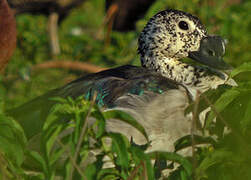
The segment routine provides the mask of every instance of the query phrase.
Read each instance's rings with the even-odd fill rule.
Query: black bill
[[[198,51],[189,52],[189,58],[193,59],[194,60],[210,67],[222,70],[232,69],[230,68],[232,67],[223,61],[223,57],[225,53],[225,43],[223,39],[219,36],[209,36],[204,38],[203,38],[200,43],[200,47]]]

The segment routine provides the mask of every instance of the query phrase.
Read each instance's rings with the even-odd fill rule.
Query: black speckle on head
[[[202,23],[201,22],[198,17],[192,15],[192,14],[177,10],[171,9],[167,9],[169,10],[165,10],[158,13],[154,16],[151,18],[154,19],[155,17],[159,17],[159,15],[164,16],[169,15],[167,14],[174,13],[171,16],[173,17],[178,15],[179,16],[185,16],[189,18],[189,19],[193,21],[199,26],[200,26],[200,28],[204,29],[204,27]]]
[[[202,82],[198,79],[196,79],[194,83],[194,86],[196,86],[200,83]]]
[[[185,65],[184,67],[186,70],[189,66],[190,65]]]

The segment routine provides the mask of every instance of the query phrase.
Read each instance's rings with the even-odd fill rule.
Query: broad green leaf
[[[71,173],[71,169],[74,168],[70,160],[69,160],[65,163],[64,168],[64,178],[66,179],[70,179]]]
[[[114,180],[120,178],[120,174],[119,171],[114,168],[104,168],[106,169],[102,169],[98,172],[97,179],[100,180]]]
[[[180,173],[181,176],[181,180],[189,180],[190,179],[187,174],[184,170],[181,170]]]
[[[144,128],[141,124],[140,124],[130,115],[129,114],[119,110],[109,110],[111,111],[107,111],[103,113],[106,119],[116,119],[120,120],[129,124],[138,130],[144,135],[148,142],[148,137]]]
[[[145,154],[144,150],[140,149],[139,147],[131,146],[130,150],[132,151],[133,159],[135,162],[135,163],[139,164],[141,161],[145,161],[144,162],[146,166],[147,175],[147,179],[154,179],[154,169],[152,165],[151,160],[149,155]]]
[[[47,129],[54,125],[54,124],[58,124],[59,122],[59,118],[57,117],[61,115],[60,114],[59,112],[62,112],[62,109],[64,109],[63,104],[55,104],[51,109],[51,111],[47,118],[46,119],[46,120],[43,126],[43,129]],[[64,108],[67,109],[67,107]]]
[[[12,162],[13,163],[18,166],[21,166],[24,160],[24,154],[25,148],[27,141],[22,128],[21,127],[17,122],[12,119],[0,114],[0,151],[2,151]]]
[[[149,180],[153,179],[151,180],[155,179],[154,176],[154,168],[153,168],[151,160],[149,156],[146,156],[145,161],[146,168],[147,172],[147,177]]]
[[[63,103],[61,104],[66,103],[68,102],[68,99],[59,97],[51,97],[53,98],[49,98],[49,100],[58,102],[59,103]]]
[[[66,156],[67,154],[63,152],[67,151],[61,147],[58,149],[58,150],[52,153],[51,152],[50,159],[50,165],[52,166],[56,165],[54,164],[57,163],[59,159],[63,157],[62,155]]]
[[[244,72],[251,71],[251,62],[247,62],[243,64],[233,70],[230,75],[231,78],[239,74],[240,73]]]
[[[192,146],[192,142],[191,135],[186,135],[188,136],[184,136],[179,139],[175,141],[174,146],[175,144],[175,150],[176,152],[182,149],[186,148],[190,146]],[[194,135],[194,138],[195,144],[214,144],[212,145],[216,144],[215,140],[211,137],[205,137],[197,135]]]
[[[152,152],[147,154],[149,154],[149,156],[153,159],[163,159],[173,161],[178,163],[182,165],[186,171],[186,173],[190,176],[192,173],[192,165],[187,159],[176,153],[170,152]]]
[[[246,81],[238,83],[238,86],[233,88],[234,89],[239,90],[241,92],[245,92],[243,93],[247,92],[251,92],[251,81]]]
[[[95,164],[91,164],[87,166],[84,172],[85,172],[85,174],[88,180],[96,180],[96,177],[98,170]]]
[[[84,170],[84,175],[86,176],[87,180],[97,180],[98,173],[101,169],[103,164],[103,155],[98,155],[100,156],[96,156],[97,159],[95,163],[89,164]]]
[[[204,176],[204,172],[210,167],[218,163],[227,163],[231,162],[234,155],[232,152],[226,150],[220,149],[214,151],[205,157],[199,165],[199,167],[195,169],[196,176],[199,180],[199,178]]]
[[[80,134],[82,130],[83,126],[81,125],[86,122],[83,121],[87,121],[86,120],[85,116],[87,116],[86,114],[83,118],[83,120],[80,116],[82,115],[78,112],[74,112],[74,117],[75,127],[73,135],[73,139],[75,144],[77,144],[79,140]],[[81,121],[82,119],[82,123]]]
[[[108,136],[112,138],[112,151],[117,154],[117,159],[116,163],[118,163],[118,165],[122,167],[122,169],[127,171],[129,167],[129,160],[128,156],[129,156],[127,149],[126,140],[127,139],[120,134],[118,133],[108,133]]]
[[[97,129],[96,138],[98,138],[102,136],[105,131],[105,122],[106,120],[103,114],[99,109],[98,107],[95,107],[95,109],[91,114],[92,116],[96,118],[98,127]]]
[[[42,136],[43,143],[45,147],[43,148],[45,148],[47,157],[49,158],[50,154],[51,151],[53,146],[54,146],[55,142],[59,135],[63,127],[64,126],[60,125],[56,128],[51,129],[51,132],[48,137],[48,134],[47,137]]]
[[[32,161],[32,163],[37,163],[35,164],[39,165],[41,171],[45,173],[47,176],[48,174],[47,165],[44,159],[38,152],[32,151],[27,151],[27,154]]]
[[[214,106],[214,108],[217,112],[218,113],[222,112],[239,94],[240,96],[240,92],[236,90],[232,89],[229,90],[222,94],[218,100],[217,100],[213,106]],[[214,111],[212,110],[211,110],[206,120],[206,127],[207,129],[210,125],[213,119],[214,119],[216,115]]]
[[[241,127],[242,127],[244,134],[247,129],[249,125],[250,128],[251,124],[251,101],[250,101],[247,106],[246,111],[243,118],[240,123],[241,123]]]

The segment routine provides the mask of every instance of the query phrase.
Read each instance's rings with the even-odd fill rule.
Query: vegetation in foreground
[[[151,165],[151,159],[165,159],[178,163],[178,168],[172,172],[168,179],[180,179],[184,180],[191,179],[251,179],[250,139],[251,119],[251,84],[250,73],[251,69],[250,32],[250,12],[251,4],[248,0],[235,3],[226,0],[216,1],[166,1],[158,0],[151,8],[144,18],[138,22],[136,31],[123,34],[112,31],[110,45],[105,45],[105,35],[103,31],[104,5],[99,0],[87,1],[82,7],[73,12],[71,16],[64,21],[60,28],[62,54],[57,58],[61,60],[74,60],[83,61],[106,67],[110,67],[125,64],[134,64],[139,65],[139,60],[136,54],[138,34],[150,16],[167,7],[184,10],[197,15],[207,26],[209,31],[227,38],[229,43],[225,60],[235,67],[231,75],[238,83],[238,87],[231,87],[222,86],[216,90],[207,92],[200,98],[200,102],[191,105],[187,110],[197,114],[205,107],[210,105],[212,110],[207,114],[206,121],[203,131],[206,137],[215,137],[199,139],[195,138],[195,142],[200,143],[207,142],[208,146],[204,147],[194,147],[195,157],[183,157],[173,152],[159,152],[148,154],[143,152],[146,147],[139,147],[122,135],[106,132],[104,128],[106,119],[114,117],[131,124],[144,134],[144,130],[128,115],[121,112],[114,111],[102,113],[92,102],[83,101],[81,97],[77,100],[65,99],[55,99],[60,102],[55,106],[46,120],[38,141],[27,140],[22,128],[15,120],[5,114],[5,111],[49,90],[62,85],[74,78],[79,76],[79,72],[71,70],[53,69],[38,70],[34,67],[51,59],[46,30],[45,17],[39,16],[24,15],[17,18],[18,28],[18,47],[15,54],[6,71],[6,75],[1,77],[0,98],[0,179],[55,179],[60,176],[66,179],[152,179],[159,174],[158,167]],[[189,137],[177,141],[176,150],[192,145]],[[102,169],[104,156],[109,156],[115,167],[108,169]],[[84,166],[90,155],[97,148],[100,152],[93,163]],[[87,127],[87,123],[91,117],[97,120],[92,126]],[[105,142],[108,136],[113,141],[109,147]],[[80,30],[80,36],[74,33],[76,29]],[[69,132],[63,137],[58,135],[65,132]],[[229,133],[224,133],[226,129]],[[216,117],[216,121],[212,120]]]

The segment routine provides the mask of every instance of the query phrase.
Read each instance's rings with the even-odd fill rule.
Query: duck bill
[[[203,38],[200,43],[200,47],[198,51],[189,52],[189,56],[188,57],[198,62],[213,68],[221,70],[226,70],[231,69],[231,66],[229,65],[223,61],[223,57],[225,53],[225,42],[221,37],[217,36],[209,36]]]

